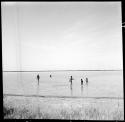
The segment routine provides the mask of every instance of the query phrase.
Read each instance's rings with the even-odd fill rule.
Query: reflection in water
[[[39,81],[38,79],[37,90],[37,108],[38,112],[37,110],[38,114],[37,112],[39,119],[40,117],[40,105],[39,92]]]
[[[87,87],[88,85],[88,80],[86,83]]]
[[[71,85],[70,83],[70,85],[71,97],[73,94],[72,83]]]
[[[36,95],[39,96],[39,84],[37,84],[37,86],[36,89],[37,87]]]
[[[86,82],[88,85],[88,78],[86,78]]]
[[[86,89],[87,95],[88,97],[88,81],[86,84]]]
[[[83,96],[83,85],[81,85],[81,96]]]

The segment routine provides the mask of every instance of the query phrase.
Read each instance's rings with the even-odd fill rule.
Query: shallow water
[[[63,71],[59,72],[3,72],[3,93],[10,94],[19,94],[32,95],[40,93],[39,94],[39,95],[65,96],[75,96],[94,97],[123,97],[123,71]],[[38,88],[36,76],[38,73],[40,76],[40,83]],[[74,79],[72,84],[72,88],[70,85],[69,79],[71,75],[72,75]],[[81,83],[80,79],[82,78],[83,80],[83,87],[81,87]],[[87,76],[88,78],[88,84],[86,84],[85,79]],[[52,76],[52,78],[49,77],[50,73]]]

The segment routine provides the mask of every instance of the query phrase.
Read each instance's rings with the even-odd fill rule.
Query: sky
[[[112,70],[123,69],[122,54],[122,41],[121,2],[2,2],[2,55],[3,71],[22,71],[45,70]]]

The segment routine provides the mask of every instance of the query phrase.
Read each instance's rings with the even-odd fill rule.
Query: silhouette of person
[[[72,80],[75,80],[71,77],[73,76],[70,76],[70,82],[72,85]]]
[[[50,75],[50,79],[52,76],[53,75]]]
[[[37,76],[38,84],[39,86],[39,81],[40,77],[39,74]]]
[[[83,85],[83,79],[81,79],[81,85]]]
[[[86,83],[88,83],[88,78],[86,78]]]

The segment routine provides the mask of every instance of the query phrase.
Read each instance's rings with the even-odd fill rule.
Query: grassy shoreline
[[[101,99],[103,100],[87,99],[79,99],[57,98],[33,98],[17,97],[8,96],[4,97],[4,107],[3,105],[4,111],[4,119],[57,119],[76,120],[124,120],[123,100],[107,100]]]

